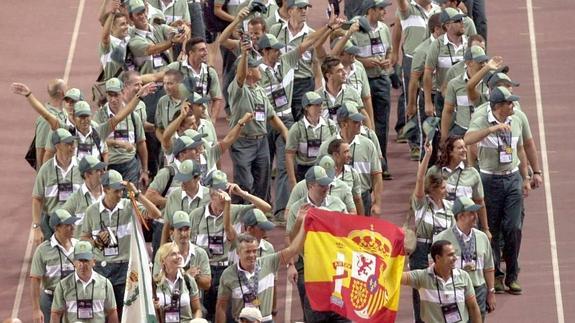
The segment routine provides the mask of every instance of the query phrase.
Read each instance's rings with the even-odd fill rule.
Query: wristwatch
[[[489,293],[495,293],[495,288],[494,287],[490,289],[489,288]]]
[[[33,223],[32,226],[33,229],[36,229],[40,227],[41,226],[37,223]]]

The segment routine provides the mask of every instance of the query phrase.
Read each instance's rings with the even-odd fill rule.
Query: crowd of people
[[[409,158],[420,163],[404,226],[409,265],[400,282],[413,288],[413,313],[416,322],[482,322],[496,307],[496,293],[521,294],[519,256],[525,210],[522,199],[544,182],[528,120],[512,90],[517,87],[501,57],[486,55],[487,24],[484,0],[356,0],[334,1],[312,0],[103,0],[98,18],[102,26],[98,54],[101,70],[90,96],[58,79],[48,81],[47,101],[43,103],[25,83],[12,83],[12,92],[23,97],[39,115],[35,124],[35,137],[27,157],[37,172],[32,195],[32,228],[36,247],[30,271],[34,322],[121,322],[134,214],[140,214],[150,225],[154,304],[160,322],[273,322],[278,309],[277,274],[281,266],[287,266],[288,279],[297,287],[305,322],[350,322],[336,312],[321,312],[311,309],[304,285],[304,223],[307,211],[314,207],[350,214],[378,217],[384,212],[383,181],[392,181],[385,189],[393,189],[393,177],[387,159],[392,87],[399,90],[395,141],[408,144]],[[307,22],[311,5],[328,6],[328,22],[314,29]],[[285,226],[285,249],[266,241],[268,231]],[[223,113],[229,125],[225,133],[217,132],[214,124]],[[223,169],[220,161],[228,150],[234,169]],[[393,4],[397,8],[389,27],[383,20]],[[216,67],[216,55],[221,55],[223,64]]]

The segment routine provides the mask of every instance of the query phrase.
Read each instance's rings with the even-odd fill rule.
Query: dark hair
[[[321,66],[321,71],[325,81],[327,82],[326,74],[330,72],[332,68],[340,64],[341,60],[338,58],[331,56],[327,56],[324,60]]]
[[[190,52],[194,46],[200,43],[206,43],[206,40],[202,37],[193,37],[185,43],[185,45],[186,53]]]
[[[438,240],[433,243],[430,249],[430,254],[434,262],[436,261],[436,257],[438,256],[442,256],[444,247],[445,246],[453,244],[449,241],[445,240]]]
[[[432,33],[434,32],[435,28],[441,28],[442,25],[440,19],[440,13],[436,13],[431,16],[430,17],[428,21],[428,30]]]
[[[335,139],[331,141],[328,146],[328,154],[332,155],[340,150],[340,146],[345,142],[341,139]]]
[[[448,137],[445,141],[440,147],[440,155],[436,164],[439,167],[445,167],[449,165],[450,159],[450,155],[454,148],[455,142],[459,140],[463,140],[463,137],[459,136],[453,136],[453,135]]]
[[[176,80],[176,82],[181,83],[184,77],[183,73],[181,71],[172,69],[168,69],[165,73],[164,76],[171,76],[175,78]]]
[[[120,74],[119,78],[124,85],[126,85],[130,83],[129,80],[134,76],[139,76],[140,74],[138,71],[134,70],[127,70],[129,71],[125,71]]]
[[[258,25],[258,24],[262,26],[264,34],[266,31],[267,33],[267,25],[265,21],[260,15],[249,20],[248,25],[252,25],[253,26]]]
[[[473,41],[485,43],[486,42],[485,38],[481,35],[480,34],[477,34],[469,36],[468,40],[468,44],[471,44]],[[468,45],[470,46],[472,45]]]

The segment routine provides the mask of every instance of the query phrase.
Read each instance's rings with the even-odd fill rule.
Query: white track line
[[[18,317],[24,289],[28,272],[28,266],[31,261],[34,234],[32,230],[30,230],[25,253],[19,277],[19,281],[12,310],[11,317],[14,318]],[[85,0],[80,0],[78,6],[73,32],[70,44],[68,56],[66,62],[63,79],[66,84],[69,78],[70,73],[75,52],[76,45],[80,28],[85,2]]]
[[[558,260],[553,204],[551,190],[551,179],[549,171],[545,126],[544,119],[541,94],[539,70],[536,42],[536,37],[533,11],[532,0],[526,0],[530,42],[530,46],[532,59],[533,77],[539,132],[543,171],[546,182],[544,186],[547,211],[547,216],[549,232],[551,257],[552,263],[557,315],[557,323],[565,323],[564,316],[559,265]]]

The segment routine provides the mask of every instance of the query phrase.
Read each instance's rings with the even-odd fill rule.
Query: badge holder
[[[371,50],[371,52],[373,56],[378,55],[385,55],[385,47],[381,40],[381,38],[377,37],[373,38],[370,38]]]
[[[64,202],[70,197],[73,192],[73,184],[71,183],[58,183],[58,198],[60,202]]]
[[[129,141],[129,134],[128,129],[118,129],[114,131],[114,139],[124,141]]]
[[[505,145],[500,145],[498,146],[499,156],[499,163],[502,164],[508,164],[512,162],[513,153],[513,149],[511,146]]]
[[[271,93],[276,110],[277,109],[287,105],[288,104],[288,100],[287,95],[284,88],[280,85],[280,87]]]
[[[85,299],[83,300],[78,300],[77,303],[77,315],[78,319],[93,319],[93,313],[92,300],[90,299]]]
[[[224,253],[224,248],[223,235],[218,235],[216,236],[209,236],[208,239],[208,249],[211,255],[223,255]]]
[[[152,64],[154,69],[160,68],[161,67],[165,65],[165,63],[163,57],[160,55],[154,55]]]
[[[264,104],[255,104],[254,110],[255,114],[255,120],[258,122],[265,122],[266,120],[265,112],[265,108]]]
[[[180,312],[178,308],[174,308],[173,306],[168,306],[164,311],[164,322],[167,323],[179,323],[180,321]]]
[[[250,293],[248,294],[243,294],[242,296],[244,303],[245,306],[248,307],[258,307],[262,304],[261,303],[259,299],[255,294]]]
[[[319,156],[319,152],[320,148],[322,142],[321,139],[308,139],[307,144],[307,157],[310,158],[316,158]]]
[[[78,148],[77,148],[79,152],[88,153],[88,154],[92,152],[92,144],[86,143],[78,143]]]

